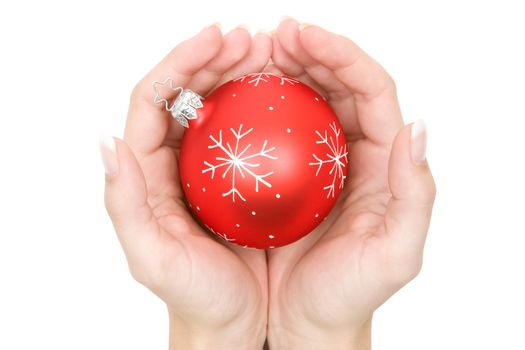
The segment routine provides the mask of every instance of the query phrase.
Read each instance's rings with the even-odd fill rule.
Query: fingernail
[[[259,34],[261,34],[266,35],[271,37],[272,36],[272,32],[262,29],[260,29],[256,31],[256,35]]]
[[[299,31],[303,31],[304,29],[308,27],[313,26],[312,24],[308,23],[301,23],[299,26]]]
[[[281,17],[279,21],[279,23],[283,22],[290,19],[293,20],[294,20],[294,18],[290,16],[286,15],[282,17]]]
[[[411,129],[411,153],[412,161],[417,165],[423,163],[426,159],[427,133],[425,122],[421,119],[412,124]]]
[[[215,27],[222,31],[222,24],[220,22],[216,22],[212,24],[205,28],[205,29]]]
[[[250,31],[250,29],[249,25],[248,25],[244,23],[240,24],[235,28],[237,28],[244,29],[248,31]]]
[[[112,177],[117,175],[119,170],[118,157],[117,159],[115,139],[110,136],[101,136],[99,139],[99,144],[100,152],[106,175]]]

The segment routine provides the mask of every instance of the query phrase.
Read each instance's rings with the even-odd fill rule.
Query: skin
[[[270,287],[269,341],[273,348],[370,349],[370,327],[373,311],[404,285],[417,275],[421,267],[423,248],[435,195],[435,186],[426,161],[415,165],[410,156],[410,126],[404,127],[393,81],[383,68],[348,39],[328,32],[318,27],[308,26],[300,29],[296,21],[288,18],[279,25],[273,40],[273,60],[277,70],[316,86],[324,95],[342,122],[349,145],[349,180],[328,219],[305,238],[294,244],[270,251],[268,262]]]
[[[435,186],[427,163],[420,151],[425,139],[411,139],[411,124],[404,128],[393,81],[381,67],[348,39],[328,32],[316,26],[301,28],[294,19],[285,19],[272,37],[260,33],[251,38],[246,29],[238,28],[223,36],[217,26],[210,26],[172,50],[135,88],[132,93],[124,140],[114,139],[116,150],[105,157],[113,157],[114,170],[106,175],[105,203],[126,256],[133,277],[166,302],[170,318],[170,349],[261,349],[266,339],[271,349],[370,349],[370,325],[374,310],[419,273],[435,192]],[[290,75],[314,87],[325,96],[342,122],[350,148],[348,183],[327,220],[306,237],[291,245],[266,252],[241,248],[210,236],[195,222],[184,204],[177,171],[179,147],[183,129],[158,105],[153,104],[152,82],[171,77],[177,86],[183,86],[205,96],[216,87],[236,76],[263,70]]]

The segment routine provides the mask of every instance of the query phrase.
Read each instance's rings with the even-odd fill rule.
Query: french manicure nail
[[[312,24],[308,23],[301,23],[299,26],[299,31],[303,31],[306,28],[312,26]]]
[[[248,24],[242,23],[243,24],[239,24],[236,28],[239,28],[244,29],[248,31],[250,31],[250,28]]]
[[[412,124],[411,129],[411,153],[412,161],[417,165],[423,163],[426,159],[427,133],[425,122],[421,119]]]
[[[216,22],[212,24],[205,28],[205,29],[213,27],[215,27],[222,31],[222,24],[218,22]]]
[[[271,31],[263,30],[265,29],[260,29],[256,31],[256,34],[261,34],[266,35],[271,37],[272,36],[272,32]]]
[[[279,23],[283,22],[290,19],[294,20],[294,18],[290,16],[286,15],[284,16],[282,16],[279,21]]]
[[[259,33],[267,35],[272,35],[272,32],[268,31],[270,30],[263,29],[259,29],[254,33],[259,34]]]
[[[110,136],[101,136],[99,139],[99,144],[100,152],[106,175],[112,177],[117,175],[119,170],[118,157],[117,159],[115,139]]]

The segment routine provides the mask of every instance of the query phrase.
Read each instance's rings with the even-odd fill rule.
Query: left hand
[[[291,245],[269,251],[268,255],[270,292],[268,338],[271,349],[366,349],[370,347],[370,326],[373,312],[395,292],[417,275],[421,266],[423,249],[435,195],[435,186],[425,156],[425,134],[421,132],[421,124],[404,127],[393,81],[383,68],[348,39],[315,26],[308,26],[301,31],[296,21],[289,18],[280,24],[273,38],[273,66],[268,70],[294,77],[318,89],[327,99],[343,125],[349,145],[349,171],[347,183],[336,205],[326,220],[307,236]]]

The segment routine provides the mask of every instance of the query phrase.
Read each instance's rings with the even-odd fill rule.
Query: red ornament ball
[[[181,146],[179,164],[181,183],[190,206],[201,221],[210,231],[228,241],[243,246],[263,249],[283,246],[299,239],[314,229],[328,215],[344,185],[347,172],[348,152],[343,130],[337,117],[323,97],[306,85],[293,78],[266,73],[254,73],[237,78],[222,85],[204,99],[202,108],[197,109],[198,118],[190,122],[189,128],[185,130]]]

